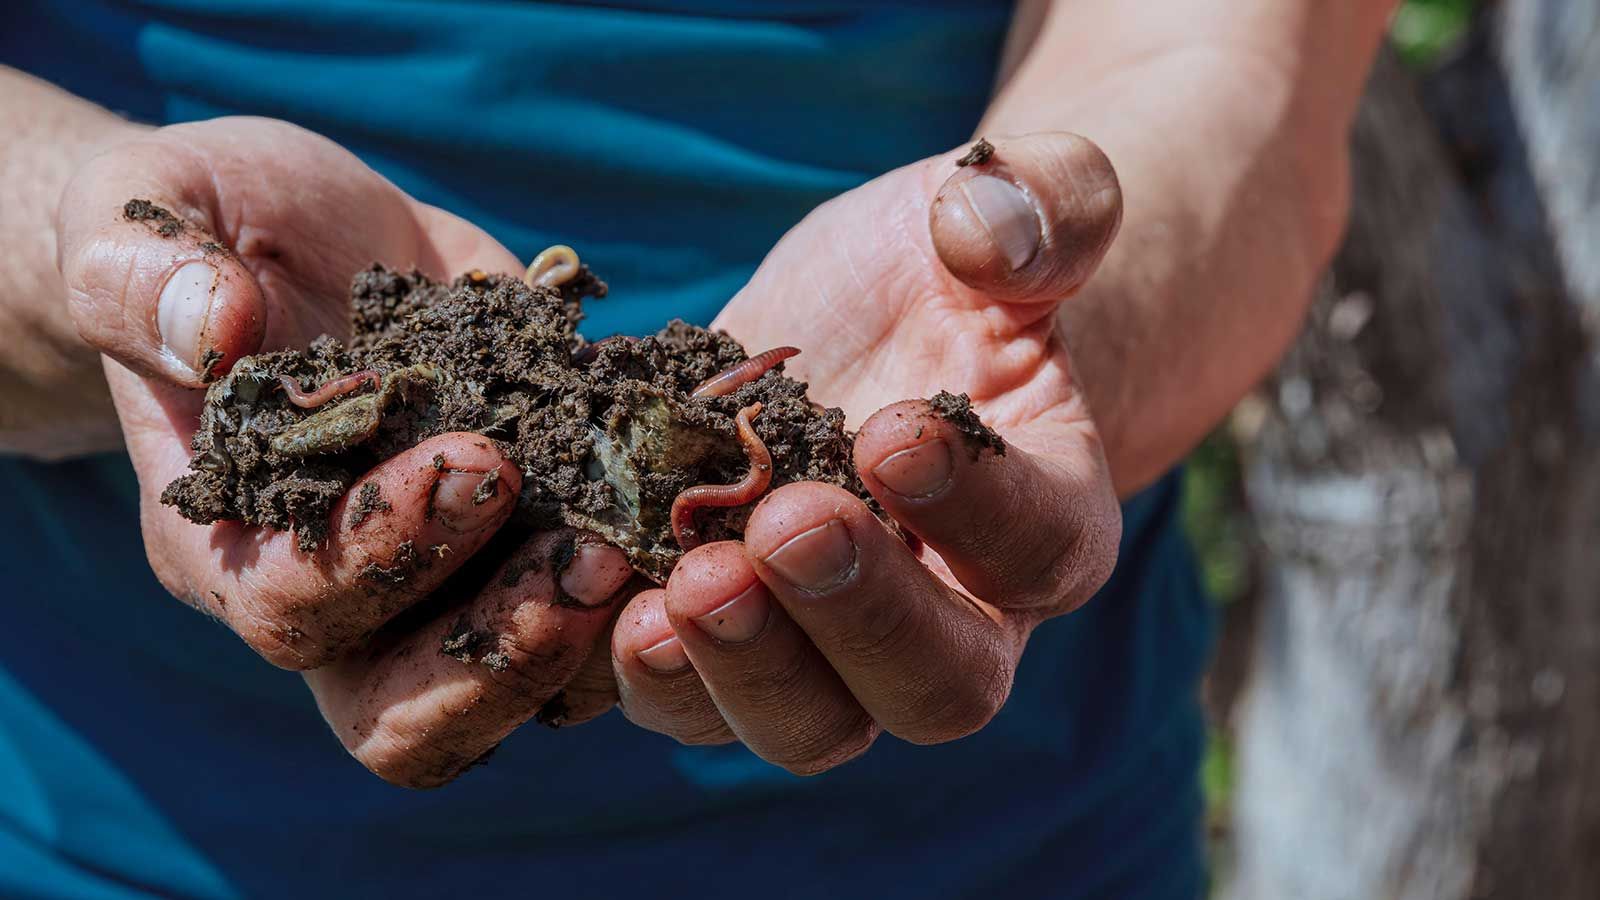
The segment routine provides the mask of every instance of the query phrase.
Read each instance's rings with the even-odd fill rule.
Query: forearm
[[[1107,447],[1119,492],[1125,495],[1153,480],[1190,449],[1275,362],[1294,337],[1319,274],[1338,241],[1346,211],[1345,141],[1372,56],[1381,38],[1393,0],[1357,0],[1348,3],[1272,0],[1223,0],[1192,4],[1056,3],[1023,8],[1006,78],[981,128],[995,134],[1071,130],[1097,141],[1116,165],[1126,199],[1123,230],[1105,263],[1085,291],[1063,306],[1063,329]]]
[[[0,145],[0,333],[7,345],[0,357],[0,451],[52,458],[116,446],[120,439],[98,356],[79,337],[70,317],[56,260],[55,208],[65,185],[80,164],[128,124],[107,111],[17,71],[0,66],[0,132],[8,136]]]

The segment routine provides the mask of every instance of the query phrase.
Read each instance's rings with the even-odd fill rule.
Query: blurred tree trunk
[[[1510,0],[1464,52],[1423,82],[1387,58],[1374,75],[1355,136],[1353,223],[1302,338],[1269,388],[1266,416],[1249,454],[1246,488],[1267,551],[1265,608],[1250,686],[1241,702],[1233,897],[1261,900],[1337,898],[1600,898],[1600,382],[1593,345],[1600,305],[1600,0]]]

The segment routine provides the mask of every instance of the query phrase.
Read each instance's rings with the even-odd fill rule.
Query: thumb
[[[91,161],[66,188],[57,211],[58,263],[68,290],[69,305],[80,335],[92,346],[138,373],[182,386],[198,387],[227,371],[237,359],[260,348],[266,320],[265,300],[255,277],[232,252],[217,240],[209,211],[216,207],[210,178],[203,166],[183,157],[155,152],[153,146],[136,142]]]
[[[929,223],[934,248],[948,271],[963,283],[994,298],[1016,302],[1058,302],[1079,290],[1105,256],[1122,220],[1122,196],[1116,173],[1104,153],[1088,139],[1064,132],[1047,132],[980,142],[962,160],[964,164],[940,187],[930,208]]]

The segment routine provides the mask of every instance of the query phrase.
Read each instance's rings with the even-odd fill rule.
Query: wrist
[[[13,341],[0,359],[0,452],[55,458],[117,447],[121,441],[98,355],[79,338],[66,305],[66,291],[56,266],[56,221],[58,201],[66,184],[86,159],[146,129],[23,73],[0,67],[0,125],[11,137],[0,149],[0,318],[0,331]]]

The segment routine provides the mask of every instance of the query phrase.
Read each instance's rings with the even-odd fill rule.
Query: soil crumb
[[[184,222],[169,211],[145,199],[130,199],[124,206],[124,217],[129,221],[144,222],[154,229],[159,236],[166,238],[176,237],[184,231]]]
[[[681,554],[670,527],[671,501],[687,486],[737,483],[748,470],[733,418],[745,405],[764,404],[753,425],[774,459],[772,487],[803,480],[829,482],[868,498],[851,464],[852,439],[840,410],[817,407],[806,396],[806,386],[775,370],[721,398],[690,398],[699,383],[748,357],[732,337],[674,321],[653,335],[589,343],[577,333],[584,298],[604,293],[606,285],[586,269],[561,289],[527,286],[517,278],[472,271],[448,283],[375,265],[353,278],[348,335],[320,337],[304,350],[269,352],[242,359],[208,389],[189,472],[167,486],[161,499],[198,524],[230,519],[296,533],[299,547],[311,552],[326,540],[332,505],[371,467],[442,432],[476,432],[489,438],[524,474],[510,527],[527,531],[566,525],[594,532],[624,550],[637,570],[662,583]],[[707,542],[741,537],[749,507],[700,510],[699,531]],[[378,376],[351,380],[352,389],[310,410],[291,404],[279,381],[291,378],[304,392],[369,370]],[[401,581],[418,562],[412,557],[362,574],[378,580]],[[382,507],[363,491],[348,517],[353,527]],[[486,503],[504,487],[499,478],[486,478],[472,499]]]
[[[559,729],[564,725],[570,713],[564,691],[558,691],[535,714],[535,721],[552,729]]]
[[[968,152],[956,161],[956,166],[962,168],[975,165],[981,166],[990,161],[995,154],[995,147],[985,138],[981,138],[970,148]]]
[[[1000,435],[983,423],[972,408],[970,397],[964,393],[956,395],[942,390],[929,401],[933,411],[956,427],[962,434],[965,442],[975,458],[985,450],[989,450],[1000,456],[1004,456],[1007,447]]]
[[[464,617],[457,621],[450,631],[442,640],[440,651],[442,655],[454,658],[464,663],[472,663],[478,660],[481,651],[495,642],[494,635],[488,631],[474,629],[469,621]]]
[[[375,512],[382,512],[391,510],[392,506],[382,498],[380,489],[375,482],[368,482],[362,486],[353,505],[349,517],[349,527],[353,529],[358,528]]]

